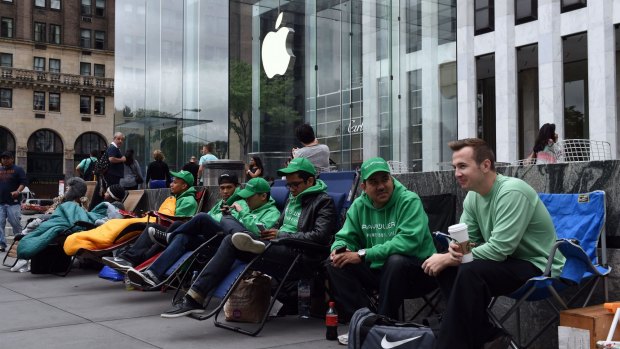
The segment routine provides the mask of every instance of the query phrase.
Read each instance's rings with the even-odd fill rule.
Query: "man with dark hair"
[[[347,212],[346,220],[342,228],[337,234],[331,248],[331,264],[328,269],[335,299],[347,313],[342,314],[344,319],[348,319],[358,309],[369,306],[370,292],[379,291],[378,314],[396,318],[403,299],[419,297],[438,287],[435,280],[424,273],[421,267],[424,260],[436,252],[428,226],[428,219],[418,195],[406,189],[399,181],[392,177],[387,162],[381,158],[372,158],[362,163],[361,172],[363,194],[355,200]]]
[[[212,143],[208,143],[204,145],[203,144],[202,153],[203,155],[201,156],[198,164],[199,166],[198,173],[197,171],[198,177],[197,182],[199,183],[202,179],[204,171],[204,166],[206,161],[211,161],[218,160],[218,158],[213,154],[214,150],[214,144]]]
[[[220,232],[227,234],[239,232],[247,232],[258,236],[260,232],[257,223],[266,228],[271,228],[277,221],[280,214],[275,205],[275,201],[270,196],[270,185],[262,178],[254,178],[247,183],[245,189],[238,192],[238,196],[245,200],[246,205],[242,206],[236,202],[231,205],[229,210],[225,211],[221,220],[217,221],[208,214],[202,213],[195,216],[189,221],[168,232],[159,232],[156,239],[160,241],[164,240],[169,243],[163,252],[144,273],[131,268],[126,273],[132,282],[141,286],[157,286],[164,277],[164,273],[187,251],[193,250]],[[213,247],[217,247],[218,241],[213,243]]]
[[[294,158],[298,158],[300,157],[309,159],[310,161],[315,167],[317,174],[321,172],[327,172],[329,169],[329,161],[330,151],[328,146],[320,143],[316,137],[313,129],[309,124],[305,123],[296,128],[295,133],[297,140],[304,146],[301,148],[293,148],[292,153]]]
[[[509,294],[519,288],[530,278],[541,275],[546,266],[548,255],[557,238],[550,215],[535,190],[522,180],[498,174],[494,168],[494,153],[482,139],[465,139],[448,143],[453,152],[452,162],[458,184],[468,192],[463,204],[463,212],[459,222],[466,223],[474,261],[462,263],[463,251],[459,244],[450,243],[449,253],[432,255],[422,266],[427,275],[436,276],[447,302],[447,307],[443,316],[437,348],[507,348],[511,342],[509,336],[493,326],[489,320],[486,309],[492,297]],[[564,262],[564,256],[556,253],[552,271],[553,275],[558,275]]]
[[[21,234],[21,193],[27,184],[27,180],[25,172],[22,168],[14,164],[14,158],[11,152],[5,151],[0,156],[0,162],[2,166],[0,168],[0,252],[4,252],[6,248],[5,230],[7,218],[13,230],[13,235]]]
[[[298,252],[284,246],[272,246],[265,251],[265,244],[277,237],[287,237],[303,240],[308,240],[324,245],[329,243],[332,238],[337,225],[337,217],[333,201],[326,192],[327,187],[324,182],[316,178],[316,173],[313,165],[306,158],[296,158],[291,161],[287,167],[279,170],[277,175],[286,176],[287,185],[290,189],[290,196],[284,212],[280,216],[276,228],[266,229],[258,234],[237,233],[225,236],[214,256],[201,273],[181,302],[161,315],[162,317],[174,318],[204,311],[203,302],[207,294],[215,288],[227,275],[236,259],[248,262],[255,258],[257,254],[264,252],[264,260],[257,269],[273,276],[279,276],[282,265],[289,265],[294,259]]]

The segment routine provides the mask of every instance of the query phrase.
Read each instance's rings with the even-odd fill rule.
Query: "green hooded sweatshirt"
[[[390,199],[383,208],[376,209],[368,196],[365,192],[353,202],[352,206],[348,209],[344,226],[336,235],[331,250],[345,246],[352,251],[357,251],[362,248],[366,249],[366,261],[371,263],[371,268],[381,268],[390,255],[398,254],[416,257],[422,261],[437,252],[435,248],[428,226],[428,218],[423,208],[422,202],[417,194],[406,189],[400,182],[393,178],[394,184],[394,190]]]
[[[302,197],[309,194],[327,192],[327,186],[321,179],[316,179],[316,183],[302,192],[295,196],[291,194],[289,196],[288,202],[284,210],[284,217],[282,225],[279,229],[280,232],[289,233],[296,233],[298,228],[298,221],[301,213],[302,207],[301,208]]]
[[[242,208],[241,212],[250,210],[247,204],[244,199],[243,199],[238,196],[238,192],[241,190],[238,186],[234,192],[226,201],[226,205],[230,206],[234,203],[238,203]],[[218,222],[220,222],[222,217],[221,207],[224,199],[220,199],[211,209],[208,213],[212,218]],[[238,218],[238,214],[241,213],[231,209],[231,215],[236,218]]]
[[[248,210],[244,210],[238,213],[237,219],[254,235],[259,238],[260,232],[256,225],[258,223],[262,223],[266,229],[272,228],[279,219],[280,213],[276,206],[273,198],[270,198],[266,203],[252,211]]]
[[[194,187],[190,187],[190,188],[183,192],[175,196],[176,200],[175,216],[183,217],[184,216],[193,216],[196,212],[198,205],[196,201],[195,196],[196,191]]]

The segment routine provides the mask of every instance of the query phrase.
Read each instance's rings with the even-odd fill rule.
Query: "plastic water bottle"
[[[125,289],[128,291],[134,290],[134,288],[129,279],[127,275],[128,274],[125,274],[124,279]]]
[[[298,282],[298,316],[301,318],[310,318],[311,294],[310,284],[307,280],[303,279]]]
[[[337,340],[338,338],[337,328],[338,324],[338,316],[337,312],[335,308],[335,303],[330,300],[328,309],[325,316],[326,334],[326,340]]]

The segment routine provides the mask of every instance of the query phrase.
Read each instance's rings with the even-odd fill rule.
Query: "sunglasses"
[[[291,188],[296,188],[303,183],[304,183],[308,182],[303,180],[302,181],[292,182],[288,182],[286,183],[286,187],[290,189]]]

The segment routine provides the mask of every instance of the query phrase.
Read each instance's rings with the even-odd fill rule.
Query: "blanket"
[[[71,231],[83,230],[79,226],[74,227],[75,222],[80,221],[85,221],[94,224],[96,220],[105,217],[106,213],[105,206],[96,206],[91,212],[87,212],[78,204],[74,202],[66,202],[59,205],[54,211],[50,218],[41,224],[35,229],[21,239],[17,248],[17,257],[21,259],[30,259],[42,250],[63,232],[71,228]]]

